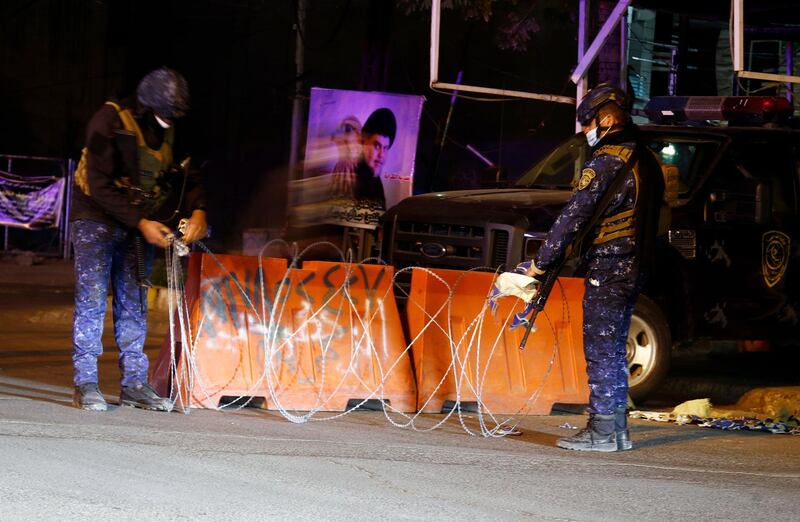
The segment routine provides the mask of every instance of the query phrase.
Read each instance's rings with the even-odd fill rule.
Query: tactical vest
[[[107,100],[106,104],[114,107],[123,125],[125,132],[135,136],[136,142],[136,162],[135,171],[137,179],[130,179],[126,177],[119,177],[114,179],[114,183],[117,187],[127,190],[131,196],[133,204],[142,205],[148,213],[155,212],[164,202],[168,196],[169,188],[166,183],[165,174],[172,165],[172,147],[174,132],[172,127],[166,129],[161,147],[157,150],[151,148],[147,145],[141,130],[132,113],[129,109],[124,109],[116,103]],[[87,196],[91,195],[88,181],[87,154],[87,148],[84,147],[74,177],[76,186]]]
[[[621,237],[628,237],[636,235],[636,225],[635,204],[633,208],[618,213],[604,218],[599,222],[595,230],[596,236],[593,241],[594,245],[602,244]],[[605,145],[596,151],[594,156],[606,154],[615,156],[621,159],[625,165],[633,152],[632,148],[616,145]],[[636,189],[636,199],[638,203],[639,183],[639,161],[637,160],[632,166],[630,170],[634,178]]]
[[[630,170],[633,176],[635,185],[635,195],[633,207],[603,218],[595,229],[594,245],[599,245],[623,237],[635,237],[637,250],[642,264],[649,266],[652,260],[654,246],[653,242],[658,230],[659,216],[661,212],[665,184],[660,166],[656,157],[646,147],[642,147],[643,152],[637,157]],[[633,148],[617,145],[605,145],[597,150],[594,155],[608,154],[616,156],[626,163],[633,152]]]

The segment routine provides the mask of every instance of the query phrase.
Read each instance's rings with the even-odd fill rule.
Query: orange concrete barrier
[[[155,366],[153,381],[162,393],[179,383],[183,397],[190,397],[182,406],[217,408],[223,397],[260,397],[268,409],[342,411],[366,399],[386,401],[396,411],[415,412],[416,394],[411,366],[392,289],[393,268],[384,266],[306,261],[301,269],[288,270],[284,259],[264,259],[264,303],[262,297],[256,257],[217,255],[218,262],[207,254],[195,254],[190,262],[186,291],[190,307],[190,329],[195,339],[191,351],[183,347],[171,372],[168,338]]]
[[[524,308],[524,302],[512,297],[500,298],[496,315],[483,307],[494,280],[494,273],[468,272],[438,269],[428,272],[414,268],[407,312],[418,390],[418,411],[438,413],[457,400],[459,388],[461,404],[481,401],[483,411],[501,414],[549,414],[554,403],[587,403],[589,394],[582,340],[582,313],[583,279],[560,277],[536,323],[537,331],[531,334],[524,351],[518,349],[525,327],[509,331],[510,315]],[[448,286],[453,290],[451,299]],[[453,365],[453,352],[457,358]],[[552,366],[554,347],[556,351]]]

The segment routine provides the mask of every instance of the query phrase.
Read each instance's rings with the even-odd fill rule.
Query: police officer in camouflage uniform
[[[650,263],[664,187],[663,178],[655,156],[645,146],[637,146],[637,128],[632,124],[629,113],[629,99],[623,91],[609,84],[600,84],[586,95],[577,109],[577,118],[592,150],[592,156],[585,164],[575,191],[550,230],[546,240],[533,260],[529,275],[541,275],[557,266],[582,228],[593,223],[595,227],[584,236],[583,245],[573,245],[583,252],[581,259],[586,270],[583,306],[583,337],[590,391],[589,409],[590,417],[586,428],[573,436],[559,439],[556,445],[568,449],[590,451],[614,451],[631,449],[626,413],[628,384],[626,341],[632,313]],[[618,176],[623,176],[618,184],[612,184]]]
[[[71,213],[75,276],[75,306],[73,326],[74,405],[81,409],[105,411],[107,404],[98,387],[97,358],[103,353],[102,336],[109,280],[112,288],[112,308],[115,338],[118,346],[121,375],[120,404],[154,410],[170,410],[169,400],[159,396],[147,383],[148,360],[143,351],[147,326],[146,296],[141,286],[152,268],[155,247],[168,248],[171,229],[151,216],[170,190],[165,176],[172,168],[173,122],[188,110],[188,84],[181,74],[167,68],[160,68],[146,75],[139,84],[135,99],[106,102],[93,116],[87,128],[87,144],[76,172]],[[205,194],[198,173],[194,172],[186,181],[184,201],[191,217],[183,238],[187,244],[206,235]]]

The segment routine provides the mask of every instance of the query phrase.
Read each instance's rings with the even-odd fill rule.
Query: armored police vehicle
[[[800,305],[800,131],[789,127],[792,106],[786,99],[774,97],[655,97],[645,109],[652,123],[639,126],[644,140],[661,160],[666,189],[654,270],[636,306],[627,343],[632,398],[639,400],[655,389],[668,370],[672,347],[697,339],[766,340],[786,344],[798,340]],[[508,269],[533,257],[567,199],[590,151],[582,134],[567,140],[531,168],[509,188],[432,193],[408,198],[387,212],[384,221],[382,256],[395,267],[418,266],[454,269],[482,267]]]

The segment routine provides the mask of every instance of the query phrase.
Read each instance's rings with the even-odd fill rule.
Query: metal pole
[[[429,190],[433,190],[437,187],[435,185],[438,172],[440,166],[441,158],[446,141],[454,109],[454,107],[458,97],[458,90],[454,90],[452,94],[445,124],[443,131],[440,145],[434,169],[429,186]],[[463,77],[463,70],[460,70],[457,74],[456,85],[460,85]]]
[[[9,234],[9,226],[6,225],[4,228],[4,239],[3,248],[4,252],[8,252]],[[11,175],[12,167],[12,158],[8,156],[7,163],[7,172]]]
[[[432,0],[431,13],[431,38],[430,61],[430,84],[432,85],[438,82],[439,41],[441,6],[441,0]]]
[[[734,73],[744,70],[744,29],[743,10],[744,12],[743,0],[732,0],[733,18],[733,63]]]
[[[64,161],[60,162],[62,177],[64,180],[64,184],[58,218],[58,254],[63,256],[64,246],[64,234],[66,221],[64,217],[64,213],[66,208],[66,203],[65,198],[67,193],[68,169],[68,164],[69,160],[68,159],[66,165]]]
[[[786,46],[785,52],[786,68],[786,76],[793,76],[793,42],[787,41],[785,46]],[[786,94],[787,99],[791,102],[793,102],[793,84],[790,82],[785,83],[787,91]]]
[[[75,167],[75,162],[73,159],[69,159],[67,163],[66,183],[65,192],[64,218],[63,225],[63,247],[62,254],[64,259],[69,259],[71,251],[71,224],[69,220],[71,209],[71,196],[73,188],[73,182]]]
[[[298,166],[299,150],[303,125],[303,102],[301,97],[303,92],[303,82],[302,77],[304,73],[304,50],[303,33],[305,29],[306,0],[298,0],[297,7],[297,24],[295,28],[296,32],[295,55],[296,77],[293,101],[291,138],[289,160],[289,174],[288,178],[290,182],[298,178],[297,171]]]
[[[624,13],[632,0],[619,0],[593,41],[573,72],[570,78],[572,82],[577,84],[580,79],[585,75],[588,69],[594,61],[599,53],[602,47],[611,35],[617,24],[623,16]]]
[[[627,92],[627,65],[628,61],[627,52],[628,17],[630,16],[631,8],[629,7],[625,15],[622,16],[620,23],[620,69],[619,73],[620,83],[619,87],[623,90]]]
[[[589,9],[589,0],[579,0],[578,42],[578,64],[582,61],[586,50],[586,46],[588,29],[588,18],[587,14]],[[576,97],[575,102],[577,107],[588,90],[588,81],[587,76],[585,73],[579,80],[576,85]],[[576,132],[581,132],[582,128],[580,124],[576,120]]]

